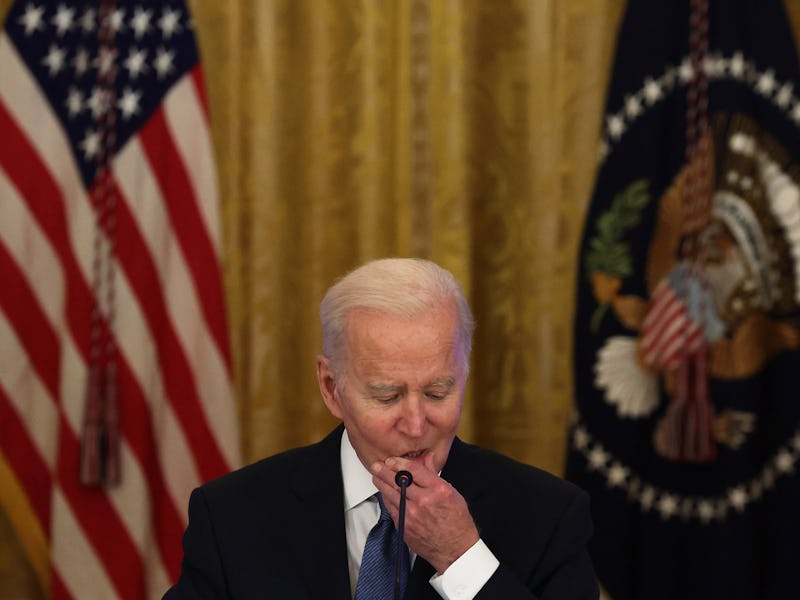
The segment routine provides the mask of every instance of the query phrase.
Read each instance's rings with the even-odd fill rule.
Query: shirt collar
[[[353,448],[345,428],[341,439],[340,452],[342,473],[344,488],[344,505],[345,511],[349,510],[371,497],[378,491],[372,480],[372,474],[364,467]]]

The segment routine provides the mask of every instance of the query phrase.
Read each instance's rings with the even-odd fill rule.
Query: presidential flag
[[[0,36],[0,500],[47,594],[53,598],[158,598],[178,576],[188,497],[193,487],[240,464],[238,431],[221,273],[218,201],[204,85],[190,15],[182,2],[51,2],[24,0],[12,4]]]
[[[800,405],[797,379],[800,368],[800,72],[793,38],[781,0],[630,0],[619,35],[603,128],[599,170],[582,240],[574,336],[575,414],[566,475],[591,493],[596,531],[589,548],[602,586],[612,600],[781,599],[797,596],[800,484]]]

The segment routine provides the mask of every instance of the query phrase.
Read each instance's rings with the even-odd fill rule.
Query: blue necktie
[[[381,510],[379,519],[368,535],[362,559],[357,582],[355,600],[392,600],[394,596],[394,586],[396,571],[398,534],[390,515],[383,503],[380,492],[375,495]],[[409,554],[407,548],[404,544],[403,568],[400,580],[400,594],[402,598],[408,580],[409,566]]]

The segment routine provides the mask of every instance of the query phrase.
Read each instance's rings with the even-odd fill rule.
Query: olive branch
[[[614,197],[610,208],[599,216],[595,223],[596,235],[591,238],[585,260],[585,269],[589,277],[597,273],[602,273],[614,278],[623,279],[633,274],[633,258],[630,244],[624,240],[625,233],[640,223],[642,210],[650,200],[649,182],[645,179],[639,179],[634,181]],[[591,328],[593,332],[597,331],[610,303],[598,298],[599,304],[591,317]]]

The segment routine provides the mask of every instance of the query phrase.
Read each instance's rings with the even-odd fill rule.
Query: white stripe
[[[146,554],[145,559],[145,567],[147,574],[147,582],[146,597],[150,600],[161,600],[167,590],[173,582],[167,574],[157,552],[151,551]]]
[[[168,403],[164,403],[163,414],[159,427],[155,429],[154,434],[157,439],[159,461],[166,479],[165,484],[172,502],[184,526],[188,524],[188,515],[186,511],[189,496],[194,488],[200,485],[202,481],[188,450],[188,445],[182,429]]]
[[[32,367],[25,350],[3,312],[0,312],[0,384],[6,390],[12,405],[27,428],[28,434],[42,459],[51,471],[55,469],[57,452],[58,415],[54,400]]]
[[[49,318],[51,326],[60,337],[64,329],[63,315],[65,291],[63,275],[60,262],[49,241],[41,231],[38,223],[30,211],[27,204],[7,177],[3,169],[0,170],[0,237],[23,272],[38,298],[40,305]]]
[[[238,464],[239,454],[236,416],[233,387],[224,361],[203,319],[197,317],[203,313],[192,278],[178,243],[170,227],[169,217],[164,208],[164,202],[155,177],[138,139],[132,139],[116,158],[115,174],[142,236],[156,265],[165,298],[168,313],[192,372],[207,422],[214,432],[228,464],[232,466]]]
[[[56,487],[53,499],[52,529],[53,533],[52,546],[52,560],[64,584],[74,598],[84,600],[112,600],[119,597],[112,583],[66,501],[60,489]]]
[[[209,129],[206,124],[206,119],[191,76],[187,74],[173,86],[163,102],[167,125],[182,161],[188,173],[195,197],[207,231],[218,259],[221,255],[221,245],[219,229],[219,204],[216,171]]]

